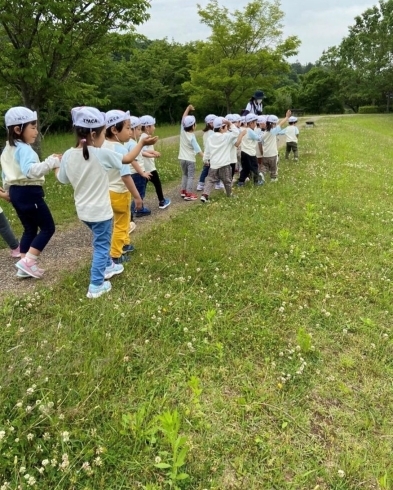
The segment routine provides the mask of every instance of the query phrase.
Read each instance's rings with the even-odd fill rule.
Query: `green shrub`
[[[360,106],[358,111],[360,115],[361,114],[374,114],[380,112],[378,107],[373,105],[369,105],[371,106]]]

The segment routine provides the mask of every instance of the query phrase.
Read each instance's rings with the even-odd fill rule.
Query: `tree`
[[[87,0],[0,0],[0,62],[2,66],[0,73],[0,81],[14,88],[19,94],[24,105],[47,116],[47,124],[59,106],[63,110],[63,101],[84,104],[85,100],[94,97],[94,83],[88,83],[93,79],[107,51],[107,33],[115,29],[120,31],[132,28],[132,24],[139,24],[148,18],[147,9],[151,3],[147,0],[99,0],[95,2]],[[84,79],[81,75],[87,75]]]
[[[314,67],[304,75],[302,75],[300,92],[299,97],[299,104],[308,112],[313,114],[328,113],[342,113],[344,110],[343,105],[338,93],[338,86],[337,81],[333,73],[321,67]]]
[[[236,107],[245,107],[247,101],[257,88],[263,88],[265,92],[271,90],[284,71],[289,72],[289,66],[285,58],[296,54],[301,41],[296,37],[290,37],[285,40],[282,39],[282,20],[284,15],[280,8],[280,1],[252,0],[242,11],[236,10],[232,13],[225,7],[219,7],[217,0],[211,0],[204,9],[198,4],[198,12],[202,22],[211,28],[211,34],[207,41],[196,43],[196,51],[189,56],[192,69],[190,70],[191,80],[183,84],[184,89],[189,93],[191,102],[197,107],[211,111],[216,109],[231,112]]]

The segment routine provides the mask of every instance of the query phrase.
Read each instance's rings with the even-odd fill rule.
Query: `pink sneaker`
[[[20,246],[19,246],[15,249],[11,250],[11,253],[10,254],[12,258],[20,258],[21,256],[20,250]]]
[[[198,196],[192,193],[186,193],[186,196],[184,198],[185,201],[193,201],[198,199]]]
[[[32,263],[31,265],[28,265],[25,259],[20,259],[15,265],[18,269],[31,276],[37,279],[41,279],[43,275],[42,269],[40,270],[36,263]]]

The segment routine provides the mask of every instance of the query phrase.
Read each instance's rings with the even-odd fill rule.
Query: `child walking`
[[[193,193],[192,192],[196,163],[196,156],[198,153],[203,159],[203,153],[195,137],[196,121],[195,117],[188,113],[195,110],[193,106],[189,105],[185,110],[181,121],[180,144],[179,153],[178,157],[182,171],[181,192],[181,197],[188,201],[198,200],[198,196]]]
[[[207,140],[213,133],[213,124],[214,120],[217,116],[213,114],[210,114],[205,117],[205,128],[201,131],[203,131],[203,146],[205,150],[206,144]],[[209,170],[209,162],[205,160],[199,179],[196,191],[203,191],[206,177],[207,177]]]
[[[57,178],[61,183],[66,184],[70,183],[74,189],[74,196],[77,214],[80,220],[86,224],[93,232],[93,256],[90,277],[90,283],[87,294],[87,298],[97,298],[111,290],[110,278],[123,272],[124,268],[122,264],[115,264],[110,256],[113,211],[111,205],[107,170],[116,169],[120,173],[123,164],[130,164],[142,149],[142,142],[136,145],[133,150],[124,155],[101,147],[104,142],[106,122],[105,114],[92,107],[78,107],[71,110],[74,128],[77,139],[76,147],[67,150],[63,156]],[[149,139],[149,143],[154,143],[157,138]]]
[[[241,167],[242,167],[237,185],[240,187],[244,186],[246,178],[247,178],[252,174],[254,185],[263,185],[264,183],[263,175],[259,173],[256,152],[256,143],[261,142],[262,140],[262,133],[258,134],[255,130],[257,122],[258,116],[252,113],[245,115],[245,122],[247,131],[241,142]]]
[[[140,153],[137,154],[131,164],[131,176],[142,200],[145,198],[147,182],[151,177],[151,173],[145,170],[144,161]],[[125,145],[126,149],[129,151],[133,150],[137,145],[137,140],[139,140],[141,133],[141,119],[135,116],[130,116],[130,139]],[[141,208],[137,210],[136,207],[136,203],[132,200],[131,207],[131,216],[142,217],[147,216],[151,214],[151,210],[143,204]]]
[[[113,215],[113,226],[110,253],[111,258],[115,264],[120,264],[129,260],[127,254],[135,250],[131,244],[129,232],[129,228],[131,217],[131,195],[133,196],[137,210],[142,208],[143,203],[135,184],[131,176],[131,169],[130,165],[122,165],[120,172],[116,169],[108,169],[109,191]],[[128,152],[123,143],[127,142],[130,138],[130,116],[129,111],[111,110],[106,113],[106,129],[105,140],[102,147],[116,152],[125,156]]]
[[[265,174],[270,173],[270,182],[278,182],[278,157],[277,136],[282,130],[281,126],[286,123],[291,115],[291,111],[288,110],[284,119],[279,121],[277,116],[273,115],[268,115],[266,123],[266,130],[263,137],[263,146],[262,169],[263,178],[265,179]]]
[[[219,179],[223,182],[227,196],[231,198],[232,190],[232,179],[231,156],[231,151],[235,144],[239,145],[246,132],[245,130],[240,133],[238,128],[228,120],[218,116],[214,121],[213,126],[213,133],[207,141],[204,158],[210,161],[210,169],[205,183],[205,187],[202,195],[200,199],[203,203],[207,201],[214,185]]]
[[[165,198],[163,192],[159,175],[155,165],[155,158],[159,158],[161,156],[160,152],[154,151],[154,145],[146,145],[142,151],[142,155],[144,162],[145,169],[151,174],[150,181],[154,186],[159,203],[159,209],[165,209],[171,204],[171,200],[169,198]],[[154,134],[156,121],[151,115],[146,115],[141,117],[142,133],[140,137],[142,140],[148,137],[152,137]]]
[[[9,198],[23,226],[23,232],[20,243],[20,249],[21,259],[15,264],[18,270],[17,274],[19,278],[33,277],[37,279],[42,278],[44,271],[38,267],[37,260],[55,232],[55,226],[53,218],[44,198],[43,184],[45,180],[44,175],[59,167],[61,155],[52,155],[41,163],[37,154],[30,145],[34,143],[38,135],[37,122],[37,113],[25,107],[12,107],[5,115],[5,122],[8,137],[6,146],[1,156],[1,163],[5,190],[9,192]]]
[[[12,258],[18,258],[21,256],[19,242],[15,236],[10,225],[10,224],[5,215],[2,208],[0,206],[0,235],[7,244],[10,249],[10,253]],[[9,202],[9,195],[4,189],[0,187],[0,197],[8,202]]]
[[[298,140],[299,130],[297,126],[296,127],[297,119],[294,115],[288,118],[288,126],[285,130],[286,140],[286,148],[285,159],[288,160],[291,152],[292,151],[294,155],[294,161],[298,161]]]

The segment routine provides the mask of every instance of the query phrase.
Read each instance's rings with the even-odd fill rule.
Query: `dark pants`
[[[55,226],[53,218],[49,209],[44,199],[44,192],[42,186],[29,185],[23,186],[12,185],[9,190],[9,194],[11,202],[23,226],[24,230],[20,242],[20,253],[26,254],[31,246],[41,252],[49,242],[55,231]]]
[[[244,183],[247,177],[249,177],[251,172],[253,179],[254,183],[257,183],[259,178],[258,171],[258,165],[256,156],[252,156],[242,151],[241,154],[241,163],[242,169],[240,173],[239,182]]]
[[[163,202],[165,198],[164,197],[161,183],[158,172],[159,171],[155,170],[150,172],[151,174],[150,182],[154,185],[157,196],[159,203]]]
[[[233,179],[236,169],[236,163],[232,163],[230,164],[231,168],[232,179]]]
[[[142,199],[142,201],[145,197],[146,192],[147,180],[146,178],[137,173],[131,175],[131,176],[140,195]],[[135,215],[135,204],[134,200],[132,200],[131,207],[131,213]]]
[[[10,249],[15,250],[19,245],[19,243],[13,232],[9,223],[4,213],[5,212],[0,212],[0,235],[7,244],[8,245]]]
[[[201,183],[204,183],[206,178],[209,172],[210,166],[211,165],[204,165],[201,172],[199,179],[200,184]]]
[[[287,142],[286,145],[286,151],[285,158],[288,159],[289,159],[289,157],[292,150],[294,154],[294,158],[297,159],[298,157],[298,144],[295,142]]]

